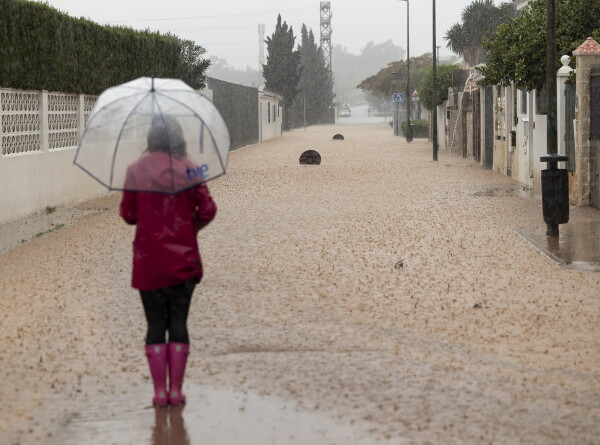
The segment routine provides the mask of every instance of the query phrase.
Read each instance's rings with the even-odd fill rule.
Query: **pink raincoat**
[[[132,287],[143,290],[150,290],[173,286],[194,278],[202,279],[202,266],[197,241],[197,233],[215,217],[217,208],[205,184],[198,184],[176,194],[124,191],[119,214],[129,224],[137,225],[135,238],[133,244],[133,262]],[[145,156],[128,168],[126,189],[148,190],[149,183],[168,186],[174,182],[184,184],[188,179],[185,172],[194,167],[185,159],[176,160],[165,153],[156,152]],[[177,177],[173,177],[172,171],[181,172]]]

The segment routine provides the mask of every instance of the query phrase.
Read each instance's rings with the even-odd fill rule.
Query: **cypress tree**
[[[306,105],[306,121],[307,125],[323,123],[327,112],[331,106],[333,99],[333,80],[325,61],[322,50],[316,43],[313,32],[303,25],[301,32],[300,60],[301,74],[299,82],[299,92],[294,111],[294,120],[300,124],[303,122],[304,104]]]
[[[284,104],[283,129],[289,129],[289,112],[298,92],[298,84],[300,76],[300,54],[298,50],[294,50],[295,40],[292,27],[289,27],[286,22],[282,22],[281,15],[279,15],[277,21],[276,29],[271,37],[267,37],[266,41],[268,53],[267,58],[267,62],[263,67],[263,74],[266,89],[282,96]]]

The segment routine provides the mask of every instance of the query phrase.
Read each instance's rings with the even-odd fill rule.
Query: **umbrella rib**
[[[196,113],[193,109],[183,102],[166,95],[161,94],[160,90],[155,92],[162,95],[168,99],[173,101],[177,103],[190,110],[203,124],[205,123],[201,116]],[[225,167],[220,153],[212,133],[209,127],[209,133],[214,145],[216,148],[217,155],[219,159],[222,171],[225,171]],[[200,97],[206,100],[209,100],[197,92],[196,94]]]
[[[113,156],[111,163],[110,176],[109,188],[112,188],[112,184],[114,177],[114,166],[118,149],[118,145],[125,126],[129,118],[136,110],[149,93],[149,90],[146,95],[136,104],[128,114],[124,120],[116,140],[114,149]]]
[[[126,96],[120,97],[102,106],[102,109],[105,109],[110,106],[113,105],[122,100],[130,99],[131,98],[138,94],[142,94],[148,91],[141,91],[138,93],[133,94]],[[96,117],[96,115],[95,114],[91,114],[89,119],[88,120],[87,128],[93,129],[93,125],[94,117]]]
[[[201,127],[200,142],[201,154],[205,153],[204,152],[204,146],[203,148],[204,140],[204,133],[205,125],[204,121],[201,121],[202,125]]]

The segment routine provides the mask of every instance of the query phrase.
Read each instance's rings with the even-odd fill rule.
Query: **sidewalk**
[[[211,422],[206,409],[228,419],[241,444],[273,443],[289,428],[314,444],[351,443],[594,443],[600,435],[600,275],[596,272],[560,267],[520,235],[544,230],[540,201],[520,192],[517,182],[441,150],[438,163],[431,162],[431,148],[426,141],[407,142],[392,136],[388,125],[367,127],[355,125],[311,128],[284,134],[283,138],[240,149],[232,154],[227,175],[209,184],[220,210],[215,221],[199,235],[206,277],[195,293],[189,323],[192,345],[186,383],[192,396],[189,404],[168,423],[149,406],[150,384],[143,354],[144,317],[138,295],[129,286],[133,230],[118,219],[118,194],[81,205],[97,209],[0,255],[0,314],[0,375],[11,376],[0,407],[0,443],[71,443],[80,436],[88,443],[141,443],[130,435],[154,444],[170,442],[156,437],[156,428],[184,429],[185,444],[226,443],[222,423]],[[321,166],[299,166],[298,157],[307,149],[320,151]],[[598,217],[598,211],[572,212],[572,223]],[[257,428],[250,429],[248,419],[263,419]],[[346,141],[331,141],[335,133],[343,133]]]

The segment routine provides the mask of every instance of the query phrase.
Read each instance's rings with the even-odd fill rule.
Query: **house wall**
[[[282,136],[282,125],[283,107],[281,106],[278,98],[261,93],[259,104],[260,110],[260,142]]]
[[[533,94],[534,106],[534,123],[533,128],[534,134],[533,157],[532,161],[533,169],[533,175],[532,182],[533,192],[535,196],[541,196],[541,170],[546,168],[548,166],[540,161],[540,157],[548,153],[547,140],[547,116],[544,114],[540,114],[537,109],[538,101],[537,94]]]
[[[518,138],[519,128],[519,105],[518,101],[519,95],[519,91],[513,83],[507,90],[507,110],[509,111],[507,115],[507,128],[508,132],[507,145],[508,154],[507,165],[507,175],[511,177],[518,177],[519,159],[519,142]]]
[[[448,136],[449,132],[448,109],[448,102],[446,99],[437,109],[438,135],[438,144],[440,149],[448,149],[448,143],[449,145]]]
[[[507,117],[506,109],[507,107],[505,89],[504,87],[492,87],[494,118],[494,144],[492,168],[495,171],[506,175],[507,157],[507,148],[506,144],[507,136]]]
[[[474,146],[473,141],[474,134],[473,129],[473,122],[474,118],[472,110],[470,111],[466,114],[467,136],[467,157],[472,159],[474,155],[473,150]]]

